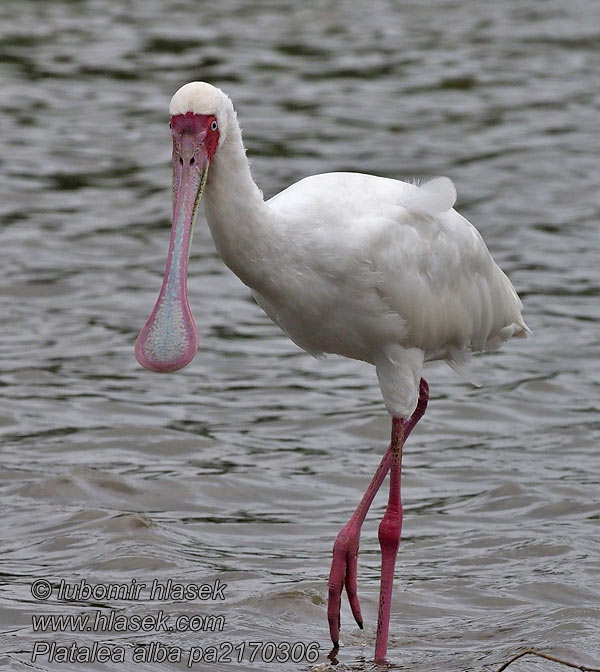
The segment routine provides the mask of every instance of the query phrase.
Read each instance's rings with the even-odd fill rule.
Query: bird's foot
[[[360,532],[360,525],[351,519],[339,533],[334,544],[332,561],[328,585],[328,619],[331,638],[335,648],[339,645],[340,615],[342,589],[345,588],[353,615],[359,627],[363,629],[363,622],[357,592],[357,567]]]

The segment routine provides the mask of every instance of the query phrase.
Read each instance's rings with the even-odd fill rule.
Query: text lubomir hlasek
[[[187,584],[175,582],[170,579],[163,582],[154,579],[151,584],[139,583],[135,579],[127,583],[90,584],[83,579],[76,583],[71,583],[61,580],[57,587],[56,598],[63,601],[83,601],[91,599],[100,600],[119,600],[132,601],[144,599],[154,601],[192,601],[196,600],[209,601],[224,600],[227,584],[223,583],[218,579],[211,583],[195,584]]]

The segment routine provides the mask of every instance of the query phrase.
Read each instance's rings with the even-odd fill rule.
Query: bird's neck
[[[265,267],[264,260],[269,257],[269,249],[274,233],[270,228],[269,208],[264,201],[262,193],[253,180],[242,140],[241,131],[233,113],[228,125],[227,136],[215,155],[209,169],[204,202],[207,219],[216,248],[226,265],[247,285],[260,292]]]

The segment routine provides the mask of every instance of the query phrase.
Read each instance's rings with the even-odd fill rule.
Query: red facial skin
[[[195,145],[202,144],[206,156],[209,162],[216,151],[220,135],[217,123],[217,118],[213,115],[201,115],[190,112],[184,114],[171,116],[170,126],[173,138],[173,157],[175,160],[177,146],[183,147],[183,143],[188,139]]]
[[[161,290],[153,310],[137,338],[135,349],[136,358],[144,367],[157,372],[170,372],[184,367],[193,359],[198,347],[198,334],[189,305],[187,294],[187,267],[195,215],[205,181],[210,161],[218,148],[219,132],[216,117],[212,115],[200,115],[189,112],[185,114],[171,116],[171,125],[173,144],[173,223],[165,273]]]

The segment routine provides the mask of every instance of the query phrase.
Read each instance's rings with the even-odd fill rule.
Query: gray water
[[[202,340],[195,362],[179,373],[160,376],[141,369],[133,357],[133,344],[160,288],[170,227],[170,143],[167,106],[173,92],[186,81],[203,78],[225,89],[235,101],[256,180],[268,197],[307,174],[350,169],[403,179],[448,174],[458,186],[458,209],[476,225],[521,295],[534,337],[477,358],[475,368],[485,385],[475,390],[439,363],[426,372],[432,389],[429,411],[405,447],[403,538],[399,555],[389,651],[390,668],[417,671],[491,670],[528,645],[582,664],[600,666],[600,464],[598,456],[598,256],[600,117],[600,7],[597,0],[358,2],[99,0],[4,0],[0,6],[0,109],[1,333],[0,344],[1,520],[0,663],[6,670],[186,670],[186,663],[134,662],[134,652],[153,641],[183,652],[198,647],[265,643],[255,660],[197,663],[194,670],[372,670],[380,560],[376,527],[385,507],[385,492],[376,499],[362,532],[358,590],[366,625],[361,634],[344,602],[338,663],[327,661],[326,586],[332,542],[358,501],[385,448],[390,426],[371,366],[338,359],[316,361],[291,344],[249,299],[248,292],[217,258],[204,220],[198,222],[191,258],[190,297]],[[32,632],[33,615],[96,613],[225,616],[222,632]],[[223,600],[196,601],[95,599],[59,600],[58,583],[131,584],[142,583],[227,584]],[[35,642],[122,645],[125,662],[63,663],[42,655],[31,663]],[[263,663],[274,645],[318,643],[319,661]],[[521,659],[511,670],[557,670],[549,661]],[[32,596],[33,580],[49,580],[54,588],[46,601]]]

